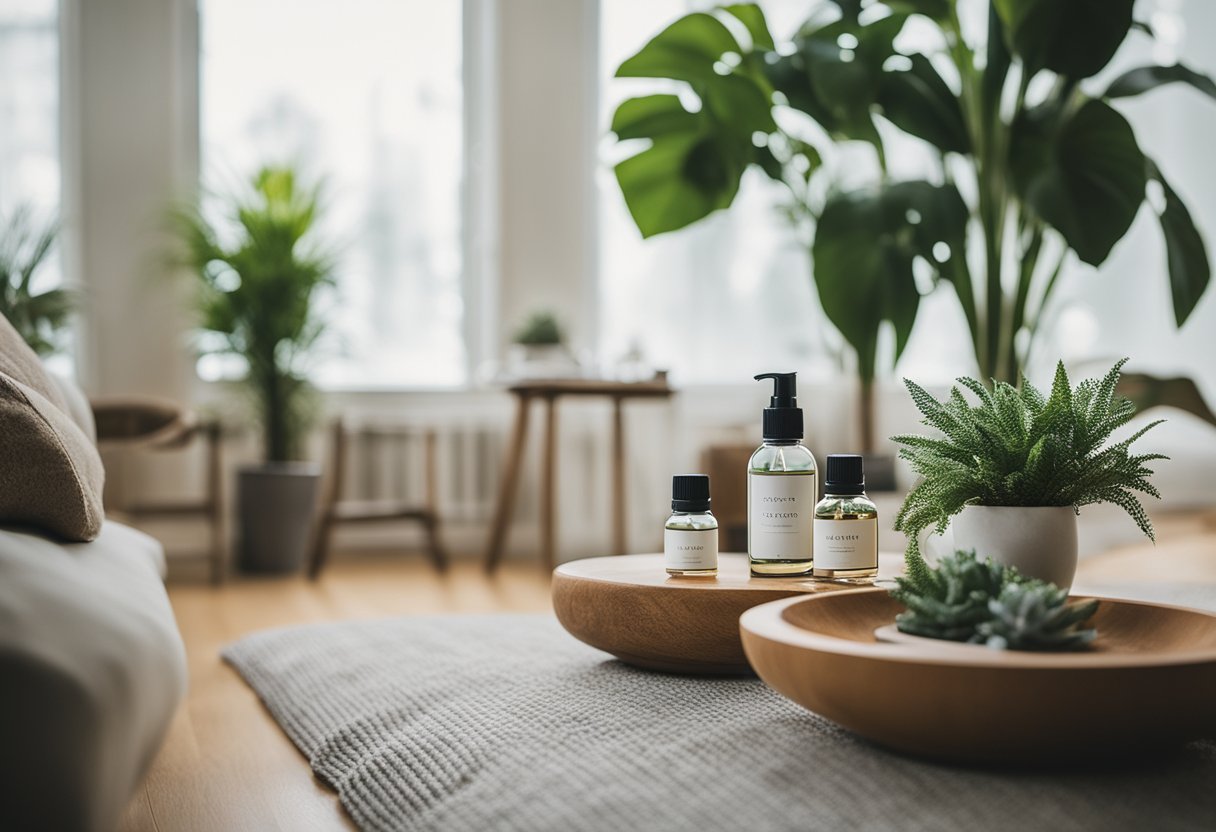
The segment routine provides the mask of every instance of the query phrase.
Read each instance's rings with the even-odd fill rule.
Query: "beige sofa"
[[[94,541],[79,543],[62,543],[35,532],[0,526],[0,828],[7,830],[112,830],[159,748],[186,685],[185,652],[163,584],[165,564],[161,545],[144,533],[107,521]]]

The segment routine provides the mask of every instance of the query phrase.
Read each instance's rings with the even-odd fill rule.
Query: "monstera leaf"
[[[1210,279],[1210,263],[1204,242],[1186,206],[1164,178],[1156,164],[1149,160],[1147,164],[1148,176],[1162,187],[1164,198],[1164,207],[1158,215],[1166,247],[1169,278],[1176,322],[1179,327],[1185,322],[1206,290]]]
[[[795,39],[794,44],[816,105],[811,113],[827,131],[841,138],[863,140],[882,147],[873,119],[873,109],[878,100],[884,74],[883,64],[895,54],[894,42],[906,21],[905,14],[892,14],[865,25],[846,17],[819,28],[805,28]]]
[[[699,101],[699,109],[688,109],[677,95],[654,95],[625,100],[614,114],[612,129],[621,140],[646,139],[651,145],[617,165],[615,172],[628,208],[644,238],[682,228],[732,204],[743,173],[750,164],[772,165],[772,155],[752,143],[755,132],[768,133],[776,128],[768,86],[763,77],[742,67],[736,72],[721,73],[725,55],[741,56],[747,52],[724,24],[712,15],[699,13],[683,17],[659,34],[618,68],[617,76],[666,78],[687,82]],[[746,26],[755,46],[769,47],[773,43],[758,7],[741,5],[728,8]]]
[[[956,188],[916,181],[894,184],[875,191],[836,194],[829,199],[818,222],[812,252],[816,285],[824,312],[858,354],[860,375],[866,380],[874,375],[878,334],[883,321],[890,321],[895,329],[897,358],[906,346],[918,309],[919,295],[913,275],[913,262],[920,256],[941,273],[950,273],[953,259],[964,257],[967,208]]]
[[[968,153],[972,147],[958,98],[934,68],[931,61],[922,54],[910,55],[910,67],[905,70],[888,70],[881,75],[877,99],[884,116],[902,130],[927,141],[945,152]]]
[[[1184,83],[1216,100],[1216,82],[1209,76],[1179,64],[1168,66],[1143,66],[1125,72],[1111,82],[1105,93],[1105,98],[1120,98],[1138,95],[1169,83]]]
[[[1094,75],[1107,65],[1127,35],[1132,25],[1132,11],[1135,0],[992,0],[1004,24],[1012,51],[1021,57],[1031,72],[1046,69],[1071,78],[1085,78]]]
[[[1102,101],[1090,100],[1061,120],[1054,111],[1043,110],[1029,111],[1014,125],[1010,164],[1014,185],[1023,201],[1042,219],[1060,232],[1082,261],[1095,266],[1100,265],[1129,228],[1145,196],[1145,159],[1125,118]]]
[[[690,82],[712,81],[716,75],[715,64],[728,52],[740,53],[740,46],[728,28],[711,14],[695,13],[679,19],[657,35],[636,54],[621,64],[616,73],[617,77],[665,78]]]

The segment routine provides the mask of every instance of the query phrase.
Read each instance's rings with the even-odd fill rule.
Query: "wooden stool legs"
[[[543,452],[542,465],[540,543],[541,557],[547,571],[552,571],[555,566],[555,506],[556,494],[557,420],[556,397],[550,396],[545,398],[546,412],[545,442]]]
[[[330,467],[327,490],[324,495],[313,547],[309,560],[308,575],[310,579],[317,579],[326,562],[332,541],[333,528],[336,522],[336,507],[341,498],[345,473],[347,449],[347,438],[346,429],[341,419],[336,419],[331,426]]]
[[[487,572],[493,572],[500,562],[521,473],[522,458],[526,442],[531,396],[521,394],[517,400],[517,414],[492,525],[485,566]],[[557,451],[557,396],[544,396],[545,408],[545,431],[541,475],[540,510],[540,553],[547,570],[551,571],[555,566],[555,550]]]
[[[497,567],[502,555],[507,529],[514,506],[524,449],[526,443],[531,399],[526,395],[519,395],[517,399],[515,422],[508,450],[507,460],[503,471],[485,559],[485,570],[492,573]]]
[[[437,482],[438,473],[437,458],[437,435],[432,431],[426,434],[425,443],[426,514],[422,517],[428,540],[428,552],[437,570],[442,573],[446,571],[448,566],[448,558],[440,536],[439,525]]]
[[[624,447],[623,398],[614,395],[613,401],[612,466],[613,554],[624,554],[626,550],[626,503],[625,492]]]
[[[527,439],[529,414],[533,399],[542,399],[545,405],[545,422],[540,477],[540,526],[539,549],[544,566],[550,571],[556,566],[556,555],[558,423],[558,393],[516,393],[517,410],[491,527],[485,562],[486,571],[492,573],[500,563],[522,471],[522,460]],[[624,396],[613,395],[611,466],[612,530],[612,553],[623,554],[627,548],[625,464]]]
[[[209,422],[205,428],[207,455],[207,464],[206,507],[211,523],[210,575],[212,584],[219,585],[224,581],[226,566],[226,555],[222,482],[222,431],[219,422]]]

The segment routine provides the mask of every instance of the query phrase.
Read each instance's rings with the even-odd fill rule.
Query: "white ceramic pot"
[[[955,549],[974,550],[979,558],[991,557],[996,562],[1015,567],[1024,575],[1051,582],[1064,589],[1070,588],[1076,572],[1078,546],[1076,516],[1072,506],[1045,507],[968,506],[950,522]]]

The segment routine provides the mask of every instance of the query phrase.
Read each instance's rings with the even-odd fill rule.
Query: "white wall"
[[[109,394],[145,393],[181,398],[190,390],[191,366],[184,337],[183,288],[165,266],[164,216],[170,201],[192,188],[197,169],[197,99],[196,64],[189,59],[195,49],[194,0],[64,0],[62,18],[64,28],[62,118],[64,157],[64,207],[69,267],[86,292],[85,312],[78,361],[83,382],[91,392]]]

